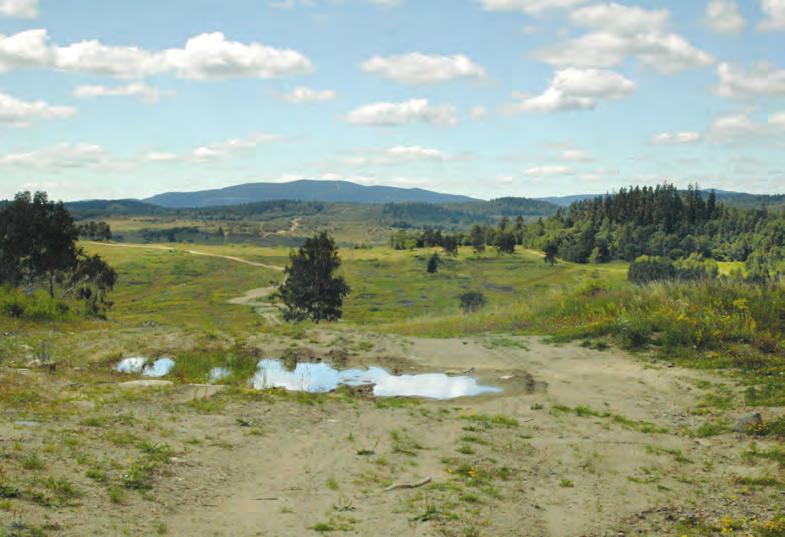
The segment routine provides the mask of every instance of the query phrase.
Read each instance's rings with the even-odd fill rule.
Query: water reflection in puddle
[[[232,373],[230,369],[226,367],[216,367],[210,370],[209,377],[209,383],[216,383],[229,377]]]
[[[298,364],[294,370],[287,370],[279,360],[263,360],[258,365],[258,371],[251,380],[255,389],[283,388],[292,391],[301,391],[315,393],[331,392],[341,385],[355,386],[372,385],[374,396],[383,397],[404,396],[437,399],[451,399],[466,396],[475,396],[487,393],[500,393],[502,388],[480,385],[475,378],[466,376],[452,377],[444,374],[392,375],[382,368],[372,367],[366,370],[354,369],[339,371],[324,363],[312,364]]]
[[[140,374],[144,376],[156,378],[168,375],[175,366],[175,360],[165,357],[160,358],[151,363],[147,357],[132,357],[121,360],[115,367],[116,372],[131,374]]]

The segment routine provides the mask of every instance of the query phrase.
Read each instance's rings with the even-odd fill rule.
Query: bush
[[[485,306],[487,302],[485,295],[480,292],[469,292],[460,296],[460,305],[464,313],[469,313],[477,311]]]
[[[56,320],[61,320],[68,317],[72,312],[68,303],[61,300],[51,298],[46,292],[40,291],[28,295],[20,290],[6,287],[0,289],[0,315],[20,319],[37,321]]]
[[[641,256],[631,263],[628,274],[628,280],[633,283],[641,285],[659,281],[697,281],[713,279],[717,278],[719,271],[717,263],[712,260],[707,260],[698,255],[694,254],[687,258],[679,259],[674,262],[667,258],[659,257]]]

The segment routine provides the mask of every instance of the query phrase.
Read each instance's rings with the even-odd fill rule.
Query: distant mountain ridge
[[[309,201],[340,203],[381,204],[390,203],[419,203],[442,204],[475,202],[480,200],[466,196],[445,194],[417,188],[409,189],[385,186],[366,186],[346,181],[298,180],[286,183],[251,183],[216,189],[191,192],[173,192],[160,194],[141,201],[145,203],[172,209],[229,206],[276,200]]]

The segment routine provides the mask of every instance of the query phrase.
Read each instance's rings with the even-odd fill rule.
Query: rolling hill
[[[237,205],[276,200],[311,201],[342,203],[381,204],[390,203],[421,203],[440,204],[473,202],[478,200],[465,196],[444,194],[421,189],[410,189],[382,186],[366,186],[344,181],[299,180],[286,183],[252,183],[211,190],[191,192],[175,192],[160,194],[144,200],[143,202],[167,208],[196,208]]]

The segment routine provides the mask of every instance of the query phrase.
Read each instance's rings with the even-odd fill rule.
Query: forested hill
[[[566,209],[560,209],[555,216],[528,226],[526,240],[529,245],[543,249],[547,246],[558,249],[559,257],[579,263],[608,261],[615,259],[633,260],[642,255],[659,256],[676,259],[696,254],[705,258],[723,261],[745,261],[751,270],[766,270],[780,274],[785,273],[785,212],[779,209],[731,207],[719,202],[715,193],[704,194],[695,186],[681,192],[671,185],[665,184],[654,187],[634,187],[620,190],[614,194],[577,202]]]
[[[345,181],[309,180],[300,180],[286,183],[252,183],[219,189],[194,192],[164,193],[142,201],[156,205],[169,208],[194,208],[235,205],[278,200],[312,201],[319,202],[376,204],[409,202],[442,204],[478,201],[466,196],[446,194],[415,188],[411,189],[385,186],[367,186]]]

